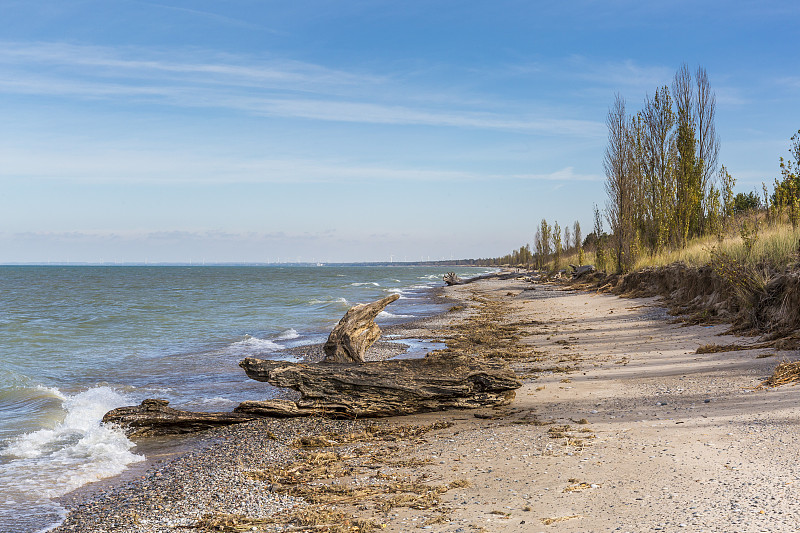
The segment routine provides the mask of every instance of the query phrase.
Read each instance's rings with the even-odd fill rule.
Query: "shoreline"
[[[500,345],[514,349],[506,358],[524,382],[512,404],[503,408],[440,412],[365,421],[303,419],[258,421],[196,436],[208,447],[151,465],[147,471],[82,503],[57,531],[159,532],[197,524],[201,510],[265,520],[274,513],[287,524],[302,512],[332,503],[300,503],[304,495],[275,480],[287,464],[296,464],[318,451],[337,455],[323,477],[303,480],[321,498],[334,486],[342,490],[378,486],[387,479],[414,481],[417,492],[431,486],[426,505],[378,505],[390,496],[382,493],[362,498],[360,504],[342,500],[335,504],[338,513],[384,525],[384,531],[432,530],[444,532],[499,531],[720,531],[782,530],[799,521],[793,455],[776,453],[775,443],[796,443],[798,415],[794,411],[800,392],[792,387],[763,390],[755,389],[781,359],[770,349],[696,354],[703,344],[752,344],[751,339],[723,335],[725,326],[675,324],[655,298],[625,298],[509,279],[497,279],[441,289],[460,310],[385,328],[384,334],[451,341],[452,346],[470,349],[467,338],[483,315],[487,324],[508,328]],[[306,435],[328,435],[328,445],[318,449],[293,448],[292,441]],[[364,431],[370,427],[405,428],[386,438]],[[286,531],[282,524],[253,521],[256,531]],[[345,435],[372,435],[343,443]],[[491,346],[471,346],[491,356]],[[250,499],[246,508],[236,502],[237,497]]]
[[[146,458],[142,461],[130,464],[126,470],[114,476],[104,478],[77,488],[52,500],[64,507],[68,513],[110,493],[114,494],[139,479],[162,463],[174,461],[188,454],[201,453],[213,444],[215,430],[181,435],[143,438],[136,441],[136,447],[133,452]],[[433,315],[413,319],[381,327],[382,335],[366,352],[365,361],[377,361],[402,356],[411,350],[413,357],[422,357],[426,355],[420,351],[413,351],[415,338],[402,333],[411,329],[418,329],[417,323],[432,321],[439,323],[449,311],[443,311]],[[322,348],[325,343],[314,343],[282,349],[279,354],[295,357],[305,362],[316,363],[325,357]],[[445,293],[446,287],[431,287],[425,297],[430,303],[445,305],[453,302]],[[65,522],[49,530],[57,533],[70,524]],[[477,276],[482,279],[494,277],[495,273]],[[294,396],[294,391],[285,391],[285,397]],[[402,336],[396,339],[386,339],[390,336]],[[411,338],[411,343],[402,342]]]

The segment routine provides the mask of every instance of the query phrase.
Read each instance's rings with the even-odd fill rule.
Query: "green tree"
[[[703,163],[698,156],[697,151],[695,108],[695,99],[692,80],[688,67],[684,63],[676,74],[673,83],[673,93],[675,100],[677,127],[675,146],[676,150],[675,173],[677,229],[675,239],[678,246],[685,246],[689,238],[700,233],[703,215],[702,208],[705,192],[702,187],[703,183]]]
[[[638,183],[632,151],[634,145],[631,138],[624,100],[617,94],[614,104],[610,109],[606,121],[608,128],[608,143],[604,158],[604,168],[606,176],[605,188],[608,195],[607,211],[618,268],[626,271],[636,258],[632,245],[636,232],[636,192]]]
[[[733,213],[733,201],[734,199],[733,188],[736,182],[735,178],[731,176],[724,165],[722,165],[719,172],[718,177],[720,184],[721,201],[722,205],[722,211],[725,218],[730,217]]]
[[[788,208],[790,222],[795,229],[800,223],[800,130],[791,137],[790,153],[793,158],[785,160],[782,156],[780,159],[781,174],[783,179],[775,184],[774,202],[781,211],[784,207]]]
[[[738,215],[748,213],[761,207],[761,202],[759,197],[754,190],[747,194],[739,193],[734,197],[733,204],[733,212]]]
[[[554,221],[552,228],[553,255],[554,261],[553,270],[558,270],[560,266],[561,259],[563,248],[561,229],[557,221]]]
[[[537,258],[536,263],[538,268],[543,269],[549,263],[550,257],[550,244],[552,233],[552,229],[544,217],[541,221],[536,233],[535,244]]]

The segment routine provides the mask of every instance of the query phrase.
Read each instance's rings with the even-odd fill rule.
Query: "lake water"
[[[122,432],[99,422],[107,411],[120,406],[137,404],[146,398],[165,398],[174,406],[199,411],[230,410],[242,400],[267,398],[275,389],[247,378],[237,364],[243,357],[282,358],[285,348],[320,342],[350,306],[396,293],[402,296],[377,318],[379,324],[396,323],[444,311],[428,297],[431,287],[442,286],[441,276],[453,267],[226,266],[210,267],[101,266],[0,266],[0,531],[43,532],[62,521],[64,509],[51,500],[90,482],[122,472],[129,465],[143,459]],[[454,269],[463,277],[477,276],[487,270],[467,267]]]

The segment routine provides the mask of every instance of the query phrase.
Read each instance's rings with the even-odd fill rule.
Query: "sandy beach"
[[[653,298],[627,298],[516,279],[492,279],[443,289],[454,310],[436,317],[389,329],[388,335],[420,341],[449,341],[450,349],[506,359],[524,381],[513,402],[503,408],[443,412],[376,420],[343,421],[318,419],[264,420],[198,435],[172,450],[162,445],[145,466],[67,497],[64,501],[72,511],[57,532],[268,531],[427,531],[450,532],[720,531],[729,532],[794,531],[800,523],[800,468],[797,460],[799,388],[758,388],[782,358],[797,359],[797,353],[765,349],[697,354],[700,345],[756,344],[757,339],[725,335],[726,325],[683,325]]]

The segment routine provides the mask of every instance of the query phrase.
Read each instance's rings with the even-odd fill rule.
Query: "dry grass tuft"
[[[592,485],[574,478],[572,478],[567,481],[570,483],[562,492],[567,493],[573,492],[577,492],[592,488]]]
[[[548,429],[548,437],[552,439],[563,438],[570,438],[571,436],[568,432],[572,430],[571,426],[567,425],[561,426],[553,426]]]
[[[791,362],[787,360],[785,360],[776,367],[772,375],[760,384],[758,388],[771,387],[777,387],[786,384],[800,382],[800,361]]]
[[[207,514],[190,528],[205,531],[236,533],[258,530],[260,526],[274,524],[289,525],[293,526],[293,530],[308,531],[316,531],[326,533],[366,533],[381,529],[380,525],[371,520],[365,520],[350,516],[344,513],[325,509],[303,509],[267,518],[250,518],[243,515],[239,515],[220,513]]]
[[[549,525],[560,522],[569,520],[571,519],[580,518],[580,515],[572,515],[568,516],[557,517],[547,518],[540,518],[541,522],[545,525]]]
[[[711,343],[709,344],[705,344],[698,347],[695,353],[698,354],[704,354],[737,351],[749,349],[749,347],[744,346],[736,344],[724,345],[720,345]]]

